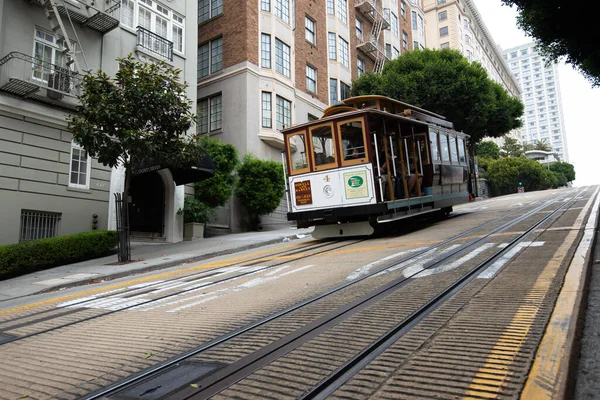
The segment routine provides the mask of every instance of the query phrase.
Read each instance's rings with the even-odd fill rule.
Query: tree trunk
[[[130,231],[129,230],[129,193],[131,177],[131,164],[127,163],[125,166],[125,178],[123,198],[123,208],[121,225],[123,228],[120,233],[119,242],[120,240],[119,262],[127,262],[131,261]]]

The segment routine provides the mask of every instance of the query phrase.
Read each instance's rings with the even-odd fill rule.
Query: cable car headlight
[[[330,185],[325,185],[323,189],[323,194],[324,192],[325,197],[330,198],[334,195],[334,190],[332,186]]]

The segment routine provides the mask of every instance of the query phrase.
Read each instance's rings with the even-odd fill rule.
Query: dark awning
[[[215,173],[214,168],[214,164],[211,158],[205,150],[200,149],[197,158],[177,165],[170,164],[164,160],[159,159],[148,159],[132,166],[132,175],[136,176],[146,173],[166,169],[170,170],[176,185],[182,185],[201,181],[213,177]]]

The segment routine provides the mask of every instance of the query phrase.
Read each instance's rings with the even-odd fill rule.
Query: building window
[[[413,50],[415,50],[419,49],[419,45],[417,41],[413,41]]]
[[[401,1],[401,16],[406,19],[406,6],[404,1]]]
[[[411,20],[412,22],[412,29],[415,30],[417,29],[417,13],[414,11],[413,10],[411,14],[412,18]]]
[[[317,77],[317,73],[316,69],[308,65],[306,65],[306,87],[308,92],[316,93]]]
[[[21,219],[19,241],[25,241],[41,239],[54,237],[59,235],[59,231],[62,214],[60,213],[49,212],[29,210],[21,210]]]
[[[424,37],[424,21],[422,16],[420,14],[418,17],[418,30],[420,37]]]
[[[262,92],[262,128],[272,128],[272,94],[269,92]]]
[[[280,40],[276,38],[275,41],[275,58],[276,72],[277,72],[289,78],[291,77],[290,66],[290,47],[284,43]]]
[[[334,15],[335,13],[334,4],[334,0],[327,0],[327,13],[331,15]]]
[[[41,63],[48,63],[60,68],[67,68],[66,60],[64,55],[60,50],[58,43],[62,38],[58,38],[53,34],[37,29],[35,30],[34,47],[34,57],[37,61],[33,67],[33,78],[40,80],[44,82],[48,82],[51,74],[51,68],[45,66]]]
[[[521,50],[521,55],[527,55],[528,51],[528,49],[525,49]]]
[[[271,4],[270,0],[261,0],[261,10],[263,11],[270,12],[271,10]]]
[[[291,126],[292,121],[291,120],[291,102],[280,96],[276,96],[276,115],[277,129],[280,130]]]
[[[199,23],[205,22],[210,19],[223,13],[223,0],[198,0],[198,19]]]
[[[275,15],[285,22],[285,23],[289,23],[290,21],[290,17],[289,0],[275,0]]]
[[[392,49],[392,58],[395,59],[400,55],[400,51],[394,46]]]
[[[446,0],[437,0],[437,3],[438,5],[442,5],[446,3]]]
[[[261,66],[264,68],[271,68],[271,36],[263,33],[261,36]]]
[[[341,23],[347,24],[347,0],[338,0],[338,18],[343,22]]]
[[[351,96],[350,87],[349,85],[341,81],[340,82],[340,100],[344,100],[350,97]]]
[[[441,21],[447,20],[447,11],[443,11],[439,13],[438,14],[438,20]]]
[[[361,20],[357,18],[356,21],[356,35],[359,41],[362,41],[363,39],[363,24]]]
[[[134,9],[135,5],[133,0],[121,0],[120,17],[120,23],[126,26],[132,28],[134,27]]]
[[[391,27],[393,35],[397,37],[399,36],[399,33],[398,20],[397,16],[393,13],[391,13]]]
[[[330,105],[336,104],[338,100],[338,96],[337,79],[331,78],[330,78],[330,89],[329,87],[330,93]]]
[[[405,50],[408,50],[408,36],[406,32],[404,31],[402,31],[402,45]]]
[[[206,98],[198,101],[198,132],[202,134],[221,130],[222,126],[222,95],[221,94]]]
[[[206,43],[198,47],[198,78],[204,77],[208,75],[222,70],[222,38],[219,38]]]
[[[443,37],[448,36],[448,26],[444,26],[446,27],[443,27],[439,29],[440,37]]]
[[[336,34],[329,31],[328,36],[328,49],[329,59],[334,60],[338,59],[337,58],[337,53]]]
[[[90,171],[91,160],[86,151],[80,147],[76,142],[72,142],[71,147],[71,156],[69,186],[78,188],[89,189]]]
[[[172,39],[175,52],[176,51],[183,53],[184,37],[183,32],[185,31],[184,26],[184,18],[173,13],[172,35]]]
[[[315,25],[315,21],[308,17],[305,17],[305,39],[314,45],[315,43],[315,37],[316,37],[315,33],[316,29]]]
[[[344,38],[339,37],[339,60],[342,65],[346,67],[349,67],[349,46],[348,42],[343,39]]]
[[[391,51],[391,44],[387,43],[385,45],[385,54],[388,59],[391,59],[392,52]]]
[[[359,77],[364,73],[365,65],[364,67],[364,62],[361,58],[357,58],[357,74]]]

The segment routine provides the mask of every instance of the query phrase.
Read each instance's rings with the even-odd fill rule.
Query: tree
[[[509,137],[504,137],[504,143],[501,149],[501,155],[504,157],[522,157],[524,153],[523,147],[516,139]]]
[[[595,30],[592,24],[586,24],[590,15],[595,15],[594,10],[598,11],[598,4],[594,2],[587,2],[584,7],[573,7],[573,3],[562,0],[548,0],[544,1],[530,0],[501,0],[505,5],[516,6],[519,14],[517,20],[520,28],[535,39],[540,52],[548,62],[557,62],[561,57],[566,57],[566,62],[572,65],[577,69],[591,82],[594,87],[600,86],[600,49],[597,44]],[[583,21],[577,29],[564,21]]]
[[[571,182],[575,180],[576,176],[574,167],[572,164],[565,162],[556,162],[558,163],[551,164],[549,167],[550,170],[557,173],[562,173],[564,176],[567,182]]]
[[[225,144],[220,141],[205,135],[200,137],[198,144],[208,153],[213,161],[215,169],[215,176],[202,181],[195,184],[195,198],[212,208],[222,206],[226,203],[233,193],[233,187],[235,183],[235,171],[239,163],[239,157],[237,149],[232,144]]]
[[[245,205],[250,214],[249,227],[254,230],[260,229],[260,216],[268,214],[276,210],[280,203],[284,193],[284,177],[281,163],[268,160],[261,160],[248,153],[244,157],[238,172],[239,183],[236,189],[236,194],[241,202]]]
[[[475,145],[475,155],[479,157],[484,157],[494,159],[500,158],[500,150],[499,146],[495,143],[491,141],[483,141]]]
[[[537,150],[549,152],[552,151],[552,147],[550,143],[548,143],[547,139],[540,139],[542,140],[538,140],[534,141],[533,146],[533,150]]]
[[[471,63],[457,51],[448,49],[440,50],[425,49],[417,52],[408,52],[386,64],[381,74],[366,73],[352,83],[352,95],[383,95],[415,105],[443,115],[453,122],[456,130],[465,132],[471,135],[470,144],[478,143],[483,137],[499,137],[522,125],[520,118],[523,114],[523,105],[519,99],[508,95],[504,89],[489,78],[487,73],[479,63]]]
[[[186,96],[187,84],[179,81],[180,70],[163,63],[137,63],[131,55],[126,58],[117,59],[120,67],[114,78],[99,70],[95,73],[88,73],[84,77],[79,98],[81,104],[78,108],[78,113],[68,119],[68,129],[72,132],[74,140],[85,149],[88,154],[104,165],[114,167],[121,165],[125,168],[124,199],[128,198],[132,166],[143,161],[160,159],[163,164],[174,166],[180,166],[193,159],[199,157],[201,153],[194,138],[186,135],[195,119],[192,109],[192,103]]]
[[[489,164],[487,171],[488,175],[488,179],[493,191],[495,195],[500,195],[512,193],[516,193],[520,182],[526,191],[530,191],[548,188],[553,182],[548,183],[547,180],[552,180],[548,176],[549,171],[545,170],[538,162],[524,157],[510,157],[496,160]]]

